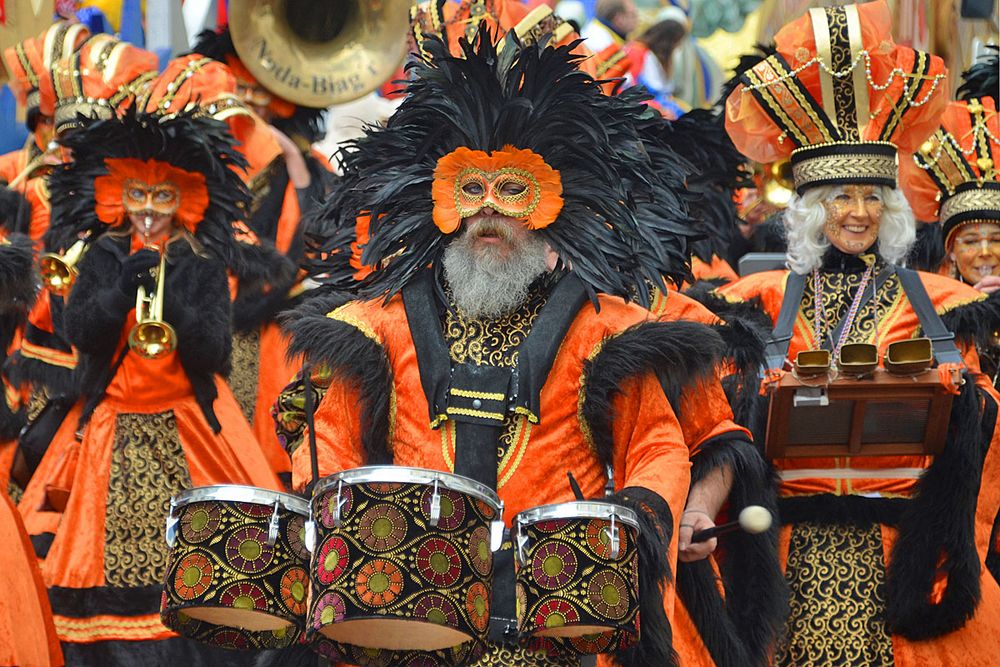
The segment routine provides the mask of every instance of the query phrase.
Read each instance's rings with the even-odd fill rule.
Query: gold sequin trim
[[[895,157],[871,154],[856,154],[852,155],[839,155],[819,156],[801,161],[792,166],[794,183],[797,187],[847,176],[895,181],[897,177],[897,165]]]
[[[107,585],[117,587],[137,587],[162,583],[166,568],[168,551],[165,547],[164,524],[171,496],[192,486],[173,411],[152,414],[124,413],[117,415],[115,429],[105,515],[105,542],[104,571]]]

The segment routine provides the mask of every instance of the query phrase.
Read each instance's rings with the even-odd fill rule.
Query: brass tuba
[[[52,253],[44,253],[39,258],[39,273],[44,285],[51,293],[65,297],[70,292],[78,274],[78,264],[86,252],[87,248],[87,239],[83,238],[76,241],[64,254]]]
[[[772,163],[764,168],[763,181],[761,195],[766,202],[777,209],[785,209],[795,192],[790,161],[786,158]]]
[[[156,282],[155,291],[150,295],[142,285],[137,288],[136,301],[136,323],[130,331],[128,338],[129,348],[145,359],[159,359],[173,352],[177,346],[177,336],[173,327],[163,319],[163,309],[166,266],[165,260],[166,248],[160,252],[160,260],[154,274]]]
[[[0,47],[0,52],[28,38],[38,35],[52,24],[55,11],[55,0],[6,0],[0,3]],[[4,84],[9,78],[10,74],[6,69],[2,59],[0,59],[0,85]]]
[[[298,105],[319,108],[350,101],[364,96],[388,80],[397,69],[406,53],[412,0],[230,0],[228,12],[230,30],[234,46],[244,65],[268,91]]]

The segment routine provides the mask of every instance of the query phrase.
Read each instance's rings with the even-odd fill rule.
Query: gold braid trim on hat
[[[945,225],[952,219],[959,215],[982,212],[984,219],[990,219],[994,220],[1000,217],[1000,189],[987,189],[973,188],[956,193],[949,197],[941,204],[940,213],[940,222]]]
[[[843,180],[848,179],[889,181],[896,182],[898,170],[896,158],[891,156],[859,153],[858,154],[819,156],[804,160],[792,166],[793,178],[797,190],[812,184],[823,184],[832,180]]]

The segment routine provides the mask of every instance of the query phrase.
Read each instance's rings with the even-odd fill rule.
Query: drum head
[[[273,615],[258,611],[243,609],[215,607],[190,607],[183,609],[183,613],[193,619],[207,622],[216,625],[242,629],[254,632],[274,631],[292,627],[288,620]]]
[[[452,628],[423,621],[388,619],[380,619],[349,620],[324,626],[319,630],[323,635],[340,643],[376,649],[405,650],[422,650],[433,651],[447,649],[469,641],[472,637]]]
[[[611,626],[595,625],[572,625],[570,626],[565,626],[546,628],[535,632],[533,636],[557,638],[568,638],[579,637],[587,635],[594,635],[607,632],[613,632],[617,629]]]

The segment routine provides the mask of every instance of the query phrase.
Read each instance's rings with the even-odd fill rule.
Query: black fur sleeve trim
[[[700,282],[687,289],[684,293],[697,301],[727,322],[731,320],[744,320],[759,329],[769,332],[773,329],[774,323],[763,307],[759,297],[755,297],[746,301],[729,301],[714,291],[716,287],[710,283]]]
[[[27,231],[30,221],[31,205],[21,192],[7,187],[5,182],[0,179],[0,229],[4,229],[9,232],[18,232],[23,233]]]
[[[119,340],[128,310],[135,303],[117,288],[117,281],[121,270],[113,240],[105,237],[92,245],[79,264],[79,275],[66,304],[64,320],[67,340],[83,354],[110,356]]]
[[[941,315],[941,319],[948,330],[955,334],[956,340],[986,348],[995,344],[994,339],[995,333],[1000,327],[1000,292],[994,292],[985,299],[966,304],[949,310]]]
[[[582,415],[591,433],[598,457],[605,467],[613,462],[613,401],[620,392],[623,381],[650,371],[655,373],[676,412],[682,388],[711,374],[722,354],[723,344],[721,337],[708,326],[686,321],[672,322],[650,322],[636,325],[606,340],[600,352],[584,364],[582,385],[583,397]]]
[[[673,579],[669,559],[669,546],[672,538],[673,524],[672,513],[666,501],[653,491],[642,487],[627,487],[606,499],[633,510],[639,518],[639,615],[641,626],[640,639],[637,645],[625,651],[616,652],[613,657],[616,664],[622,667],[676,667],[680,662],[673,647],[671,626],[664,609],[664,596],[666,585]]]
[[[380,344],[355,327],[325,315],[350,299],[342,294],[309,299],[286,318],[284,325],[291,338],[288,352],[291,358],[302,353],[313,366],[324,365],[330,369],[333,381],[341,381],[357,387],[363,402],[360,417],[361,443],[367,464],[391,464],[393,459],[389,438],[390,420],[390,399],[393,389],[392,371],[386,351]]]
[[[275,318],[278,312],[288,307],[289,300],[288,293],[296,279],[296,265],[292,260],[278,252],[269,242],[263,242],[259,245],[240,245],[242,252],[242,264],[248,269],[238,274],[240,280],[237,295],[232,306],[233,330],[243,332],[250,331]]]
[[[733,411],[736,422],[750,429],[756,438],[758,437],[754,422],[759,417],[757,412],[760,393],[760,370],[765,364],[765,346],[771,329],[762,328],[757,321],[743,318],[731,313],[725,323],[713,326],[722,338],[724,345],[723,358],[731,365],[732,373],[723,379],[723,386]]]
[[[9,312],[26,312],[34,301],[36,280],[33,268],[33,252],[31,240],[27,237],[19,234],[7,236],[8,243],[0,244],[0,313]]]
[[[975,614],[981,598],[980,579],[982,564],[975,547],[975,519],[983,462],[990,442],[983,428],[983,414],[980,392],[969,377],[953,404],[946,448],[918,480],[915,492],[899,518],[899,534],[894,546],[887,571],[887,598],[886,621],[891,630],[915,641],[936,637],[961,628]],[[942,568],[947,572],[948,582],[940,602],[934,605],[929,600],[941,555],[945,558]],[[992,403],[993,399],[985,394],[984,401]]]
[[[720,564],[725,591],[725,599],[720,595],[715,574],[708,559],[678,565],[677,590],[716,665],[720,667],[767,666],[770,652],[787,615],[787,587],[777,557],[778,524],[777,519],[768,531],[757,536],[740,531],[724,537],[727,556]],[[725,466],[731,471],[733,482],[729,497],[729,515],[734,518],[748,505],[761,505],[777,517],[776,478],[773,470],[751,443],[741,438],[723,436],[704,443],[692,462],[692,484],[702,479],[711,471]]]

